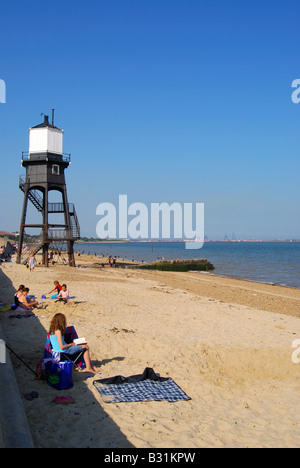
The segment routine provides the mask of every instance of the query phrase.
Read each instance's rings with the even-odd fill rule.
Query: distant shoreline
[[[175,243],[173,244],[180,243],[191,242],[191,240],[118,240],[120,239],[114,240],[94,240],[84,241],[82,240],[76,241],[76,244],[98,244],[119,243],[123,244],[134,243]],[[276,240],[205,240],[204,243],[299,243],[300,239],[281,240],[280,239]]]
[[[170,242],[166,243],[162,242],[149,243],[139,242],[116,243],[112,242],[92,243],[87,244],[81,243],[76,245],[75,250],[83,254],[91,253],[93,257],[112,256],[117,256],[118,259],[123,258],[129,261],[135,260],[140,263],[149,264],[158,260],[198,259],[204,257],[216,267],[215,273],[228,277],[248,279],[252,281],[280,285],[300,289],[300,276],[298,267],[300,242],[268,242],[206,242],[200,250],[188,250],[189,245],[182,243]]]
[[[152,239],[148,240],[144,239],[143,240],[123,239],[110,239],[98,240],[94,239],[86,240],[80,240],[75,241],[75,244],[108,244],[112,243],[117,244],[147,243],[169,243],[173,244],[190,242],[194,241],[190,239],[182,240],[174,240]],[[251,240],[244,239],[240,240],[204,240],[204,243],[212,244],[219,243],[299,243],[300,239],[284,239],[262,240]],[[3,245],[5,240],[10,237],[14,237],[10,234],[5,235],[0,235],[0,245]],[[17,238],[13,241],[17,243]],[[12,240],[9,242],[13,242]]]

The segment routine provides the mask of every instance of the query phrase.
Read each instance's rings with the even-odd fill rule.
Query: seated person
[[[55,280],[57,281],[54,281],[54,287],[55,285],[54,289],[53,289],[47,294],[50,294],[55,291],[56,291],[56,294],[59,294],[60,290],[61,292],[62,287],[59,282],[60,281]]]
[[[19,303],[19,307],[25,310],[32,310],[32,309],[37,307],[38,303],[38,301],[33,301],[29,298],[27,298],[29,292],[29,288],[27,288],[25,287],[17,296]]]
[[[58,295],[58,301],[63,301],[65,304],[69,302],[69,292],[65,283],[64,285],[63,283],[62,288]]]
[[[86,367],[85,372],[90,372],[96,374],[100,370],[93,366],[90,358],[89,348],[87,344],[83,345],[76,345],[73,343],[67,344],[64,339],[64,335],[67,325],[66,318],[64,314],[58,313],[53,318],[50,324],[50,339],[52,347],[55,352],[64,353],[71,359],[71,357],[79,353],[83,350],[85,350],[83,357]]]
[[[19,307],[20,302],[19,301],[19,297],[22,293],[23,295],[23,290],[25,287],[24,285],[20,285],[17,291],[14,296],[14,302],[17,307]]]

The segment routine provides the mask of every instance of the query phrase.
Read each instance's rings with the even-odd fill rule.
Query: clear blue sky
[[[7,88],[7,104],[0,104],[1,203],[0,230],[18,231],[23,197],[18,187],[18,176],[25,171],[20,167],[21,151],[28,150],[28,128],[41,122],[40,113],[51,114],[51,107],[56,109],[55,124],[65,130],[64,151],[72,154],[72,163],[67,172],[69,202],[75,202],[82,229],[82,235],[96,235],[96,206],[102,202],[117,202],[119,194],[127,194],[129,202],[205,202],[205,230],[208,237],[222,238],[235,232],[236,237],[280,238],[300,237],[300,105],[291,103],[292,81],[300,77],[300,0],[205,0],[104,0],[86,1],[52,0],[47,2],[16,0],[11,2],[2,2],[0,14],[1,55],[0,60],[0,79],[5,80]]]

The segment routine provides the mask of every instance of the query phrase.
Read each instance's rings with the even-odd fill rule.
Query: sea
[[[300,242],[261,242],[205,242],[203,247],[198,250],[187,250],[184,242],[137,242],[119,243],[115,242],[85,243],[76,244],[75,249],[83,253],[99,257],[104,256],[111,256],[130,261],[136,261],[148,263],[163,259],[167,260],[205,258],[213,264],[216,269],[211,274],[243,280],[300,289]]]

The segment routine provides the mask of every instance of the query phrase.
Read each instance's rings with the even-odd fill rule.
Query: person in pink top
[[[59,301],[63,301],[65,304],[69,302],[69,291],[66,284],[64,284],[63,283],[62,288],[58,295],[58,299]]]

